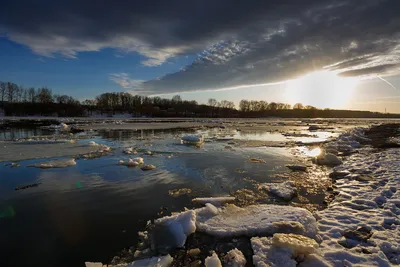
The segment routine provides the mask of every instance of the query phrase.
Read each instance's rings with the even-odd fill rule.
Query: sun
[[[304,105],[310,105],[319,108],[343,108],[348,103],[359,80],[357,78],[341,77],[336,74],[337,73],[326,71],[317,71],[287,82],[286,93],[287,101],[292,104],[297,103],[301,103]]]

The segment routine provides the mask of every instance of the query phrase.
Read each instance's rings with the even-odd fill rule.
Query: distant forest
[[[124,92],[104,93],[92,99],[88,99],[81,102],[73,97],[66,95],[53,94],[51,89],[45,87],[39,88],[24,88],[12,82],[0,82],[0,112],[7,116],[53,116],[66,117],[97,116],[112,116],[118,114],[129,114],[135,117],[145,116],[154,117],[248,117],[254,118],[259,117],[314,118],[318,117],[325,118],[400,118],[400,114],[387,114],[375,112],[363,111],[320,109],[298,103],[293,106],[283,103],[249,100],[241,100],[237,108],[233,102],[226,100],[218,101],[212,98],[208,100],[207,104],[199,104],[195,101],[182,100],[180,96],[176,95],[171,99],[134,95]]]

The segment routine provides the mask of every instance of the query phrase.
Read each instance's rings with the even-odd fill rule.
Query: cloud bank
[[[108,47],[125,52],[136,52],[147,58],[141,63],[146,66],[157,66],[176,56],[199,51],[199,57],[185,68],[155,80],[135,82],[126,75],[109,77],[125,88],[135,88],[147,94],[157,94],[216,89],[252,84],[273,83],[293,78],[311,71],[323,68],[337,72],[344,76],[394,75],[399,73],[400,55],[400,0],[366,0],[362,1],[344,0],[277,0],[243,1],[239,0],[199,1],[176,0],[164,1],[128,1],[94,0],[80,1],[74,0],[63,3],[45,0],[30,1],[18,0],[4,0],[0,9],[0,33],[4,33],[11,40],[28,46],[35,53],[46,56],[78,57],[80,52],[97,51]]]

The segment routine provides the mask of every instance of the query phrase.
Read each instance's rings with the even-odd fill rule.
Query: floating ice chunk
[[[59,128],[63,130],[66,130],[70,127],[68,125],[64,123],[60,123],[59,126]]]
[[[319,246],[318,245],[316,241],[310,238],[301,235],[293,234],[289,234],[275,233],[272,239],[272,245],[276,247],[283,248],[289,248],[293,250],[294,255],[299,255],[301,254],[306,255],[314,253],[316,253]]]
[[[140,157],[137,157],[132,160],[138,162],[138,164],[144,164],[144,158]]]
[[[92,146],[97,146],[98,144],[97,143],[93,141],[89,141],[89,143],[88,144]]]
[[[210,203],[216,206],[220,206],[226,203],[229,203],[234,201],[235,199],[235,197],[225,196],[227,197],[214,197],[200,198],[196,198],[192,199],[192,202],[194,202],[202,204]]]
[[[189,210],[176,215],[163,217],[155,221],[156,225],[165,227],[165,231],[168,231],[173,234],[174,240],[173,245],[176,247],[183,247],[186,241],[187,236],[188,236],[196,231],[196,214],[194,210]]]
[[[107,267],[105,266],[114,267],[168,267],[172,263],[173,259],[169,254],[165,256],[162,256],[143,259],[124,264],[112,265],[102,265],[102,263],[85,262],[85,266],[88,267]]]
[[[239,267],[244,267],[246,264],[246,260],[242,252],[236,248],[229,251],[224,258],[224,266]]]
[[[137,151],[135,151],[133,147],[127,147],[129,148],[125,148],[123,152],[126,154],[136,154],[134,155],[138,154]]]
[[[76,165],[76,163],[75,159],[64,159],[62,160],[57,160],[44,162],[40,163],[35,163],[37,164],[30,165],[30,167],[44,168],[63,168]]]
[[[134,159],[129,159],[128,161],[120,160],[119,163],[120,165],[124,165],[130,167],[135,167],[139,165],[139,163],[138,162],[133,160]]]
[[[309,237],[314,237],[317,231],[315,219],[311,213],[305,209],[289,206],[267,205],[254,205],[243,208],[238,207],[232,204],[230,204],[225,207],[218,209],[217,216],[206,208],[197,209],[196,226],[198,231],[205,232],[211,235],[222,237],[230,237],[246,235],[246,236],[267,235],[272,235],[277,232],[284,233],[293,233],[302,234]]]
[[[259,190],[260,189],[264,189],[275,195],[288,201],[292,199],[297,193],[297,189],[294,182],[290,181],[285,181],[287,182],[279,183],[266,183],[258,185]]]
[[[205,260],[205,266],[208,267],[222,267],[222,266],[221,262],[216,254],[217,253],[213,253],[212,256],[207,257]]]
[[[123,165],[131,167],[135,167],[139,165],[144,163],[144,162],[143,158],[139,157],[132,159],[131,157],[128,161],[120,160],[119,163],[121,165]]]
[[[140,168],[144,171],[147,171],[156,169],[156,166],[151,164],[147,164],[149,165],[145,165]]]

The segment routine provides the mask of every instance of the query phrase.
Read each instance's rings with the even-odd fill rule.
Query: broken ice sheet
[[[230,204],[225,207],[218,209],[218,215],[206,208],[196,209],[196,224],[197,230],[212,235],[219,237],[249,236],[266,235],[271,235],[277,232],[286,233],[293,233],[302,234],[313,238],[316,234],[316,222],[314,216],[308,211],[304,209],[289,206],[269,205],[254,205],[243,208],[238,207],[232,204]]]
[[[194,210],[190,210],[175,215],[163,217],[155,221],[154,229],[151,230],[150,236],[152,243],[153,249],[161,253],[169,252],[172,249],[183,247],[186,241],[187,236],[195,232],[196,231],[196,227],[195,223],[196,219],[196,214]]]
[[[38,163],[31,165],[29,165],[29,167],[44,168],[42,169],[53,168],[65,168],[71,166],[75,166],[76,164],[76,163],[75,159],[64,159],[60,160],[57,160],[49,161]]]

